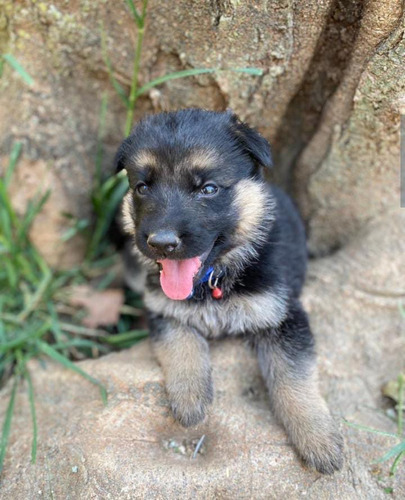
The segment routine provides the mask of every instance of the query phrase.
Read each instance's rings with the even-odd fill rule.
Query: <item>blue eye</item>
[[[139,182],[136,186],[135,188],[138,194],[143,195],[144,195],[148,192],[149,188],[149,186],[143,182]]]
[[[212,196],[216,194],[218,192],[219,188],[215,184],[211,183],[205,185],[201,188],[200,193],[205,196]]]

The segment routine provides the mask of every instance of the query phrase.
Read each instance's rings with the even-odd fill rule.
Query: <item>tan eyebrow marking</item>
[[[187,163],[194,168],[200,169],[204,170],[213,168],[217,166],[219,157],[217,152],[215,150],[207,149],[199,149],[192,152],[187,159]]]
[[[155,155],[151,152],[147,150],[142,150],[137,153],[133,159],[137,166],[144,167],[156,167],[157,165],[157,159]]]

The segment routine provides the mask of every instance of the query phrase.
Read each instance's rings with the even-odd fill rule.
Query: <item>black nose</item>
[[[164,230],[154,233],[150,234],[147,239],[147,244],[153,249],[165,253],[171,253],[179,247],[180,243],[180,239],[174,231],[168,230]]]

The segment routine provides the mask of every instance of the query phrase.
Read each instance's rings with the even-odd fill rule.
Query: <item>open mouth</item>
[[[195,282],[198,278],[204,268],[204,264],[214,245],[211,245],[209,249],[201,255],[192,258],[180,260],[168,259],[164,259],[156,261],[161,265],[160,282],[162,289],[166,296],[173,300],[185,300],[192,294]]]

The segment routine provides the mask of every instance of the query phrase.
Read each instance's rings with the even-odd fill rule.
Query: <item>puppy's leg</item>
[[[318,390],[316,364],[313,339],[306,314],[297,300],[291,307],[287,318],[278,328],[268,332],[255,342],[257,348],[259,363],[268,388],[274,413],[284,426],[291,440],[301,456],[309,466],[316,468],[319,472],[329,474],[341,468],[343,463],[343,439]]]
[[[182,325],[174,320],[169,320],[156,316],[150,319],[152,346],[165,375],[166,387],[174,417],[185,427],[196,425],[205,418],[207,407],[213,400],[213,389],[208,343],[195,331]]]

